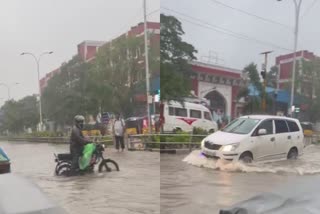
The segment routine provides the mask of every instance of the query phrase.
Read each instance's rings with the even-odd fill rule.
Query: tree
[[[271,70],[267,73],[267,86],[274,88],[278,87],[277,86],[277,80],[278,72],[278,68],[277,66],[273,66],[269,69]]]
[[[255,113],[253,112],[260,113],[261,111],[261,103],[263,92],[263,85],[257,68],[257,64],[251,63],[245,67],[242,72],[243,76],[247,77],[246,83],[244,87],[242,87],[237,95],[238,99],[244,98],[247,100],[247,104],[245,108],[245,112],[248,113]],[[272,106],[273,102],[271,98],[267,96],[266,99],[269,108]],[[253,90],[254,95],[250,95],[250,91],[248,87],[251,85],[253,87],[254,91]],[[271,72],[275,72],[274,68]]]
[[[144,68],[141,64],[141,60],[142,54],[139,54],[143,47],[143,39],[140,37],[129,37],[123,36],[101,47],[97,55],[94,67],[90,72],[91,79],[90,82],[90,87],[92,87],[92,92],[96,93],[95,99],[104,109],[108,109],[108,111],[120,112],[130,116],[133,110],[133,88],[137,85],[141,84],[145,82]],[[152,57],[151,59],[152,63],[154,60]]]
[[[303,94],[308,96],[309,98],[309,102],[304,104],[309,104],[310,108],[309,110],[310,118],[314,123],[320,119],[320,84],[319,85],[320,79],[320,58],[316,58],[310,61],[302,61],[302,71],[300,75],[301,75],[299,79],[301,85],[304,89]]]
[[[86,110],[86,101],[85,90],[83,82],[84,75],[88,70],[90,66],[87,63],[83,62],[79,56],[76,56],[67,63],[61,66],[60,73],[56,74],[49,80],[48,85],[45,89],[42,95],[44,117],[53,121],[60,125],[72,125],[73,121],[73,117],[77,114],[85,114]]]
[[[182,40],[182,36],[185,34],[182,28],[181,22],[173,16],[168,16],[161,13],[161,22],[160,53],[160,63],[161,71],[160,75],[161,79],[161,100],[180,100],[184,97],[189,95],[191,90],[191,77],[192,71],[191,66],[189,62],[196,59],[195,55],[197,52],[193,46]]]
[[[22,132],[25,128],[31,128],[35,129],[37,124],[39,121],[39,115],[37,98],[34,94],[33,96],[28,96],[18,101],[11,100],[6,102],[1,108],[2,115],[1,128],[0,126],[1,131],[9,130],[9,131],[14,133],[18,133]]]

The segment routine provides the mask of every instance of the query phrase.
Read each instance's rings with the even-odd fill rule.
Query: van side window
[[[204,118],[207,120],[211,121],[212,120],[211,116],[209,112],[204,112]]]
[[[193,118],[200,118],[201,120],[201,111],[195,110],[190,110],[190,117]]]
[[[173,107],[169,107],[169,114],[170,116],[174,116],[175,115],[174,112],[174,108]]]
[[[258,134],[258,130],[261,129],[266,129],[267,133],[267,135],[272,134],[273,134],[273,121],[271,120],[265,120],[267,121],[263,121],[258,127],[256,131],[256,135]]]
[[[286,120],[288,121],[286,121],[289,127],[290,132],[296,132],[300,131],[299,126],[295,123],[297,122]]]
[[[289,132],[287,124],[285,120],[275,120],[276,133],[278,134],[281,133],[285,133]]]
[[[175,108],[175,114],[176,116],[187,117],[187,109],[179,108]]]

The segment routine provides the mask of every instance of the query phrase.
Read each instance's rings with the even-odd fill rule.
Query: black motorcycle
[[[95,150],[92,155],[90,163],[88,167],[84,169],[79,171],[80,173],[93,172],[94,170],[94,166],[99,163],[98,170],[99,172],[103,172],[104,170],[108,172],[115,171],[119,171],[119,167],[118,165],[114,160],[110,159],[105,159],[103,155],[105,148],[104,144],[99,144],[99,142],[96,146]],[[59,154],[54,154],[55,158],[55,161],[57,164],[55,168],[55,174],[58,176],[67,175],[65,176],[69,175],[71,170],[72,156],[70,153],[63,153]]]

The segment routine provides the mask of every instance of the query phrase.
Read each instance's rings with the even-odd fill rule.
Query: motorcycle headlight
[[[105,144],[102,144],[102,147],[105,148]]]
[[[233,151],[237,149],[239,145],[239,143],[235,144],[232,144],[223,146],[221,150],[224,152],[229,152]]]

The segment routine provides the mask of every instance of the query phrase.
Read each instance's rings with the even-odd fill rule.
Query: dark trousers
[[[84,150],[80,147],[74,145],[70,145],[70,152],[72,156],[71,170],[74,171],[78,170],[79,168],[79,159],[82,155],[82,150]]]
[[[115,136],[116,146],[116,148],[118,151],[121,144],[121,148],[124,149],[125,148],[124,141],[124,137],[122,136]]]

